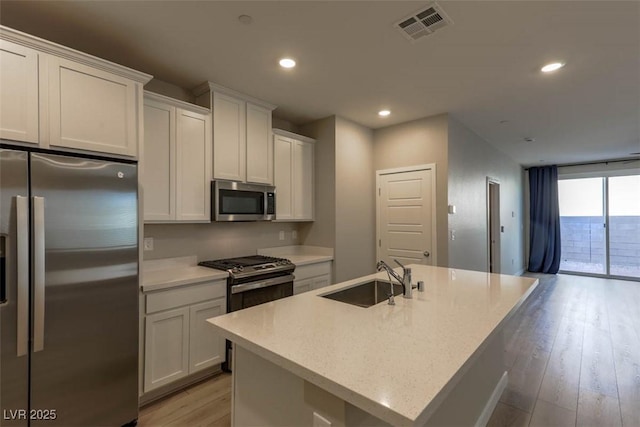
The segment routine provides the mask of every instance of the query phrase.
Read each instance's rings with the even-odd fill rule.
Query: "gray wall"
[[[375,181],[373,169],[373,139],[371,130],[343,118],[332,116],[301,126],[301,133],[316,139],[315,152],[315,222],[301,224],[301,240],[306,245],[321,246],[334,248],[334,280],[338,282],[373,273],[375,269],[375,204],[374,193]]]
[[[373,167],[373,130],[337,116],[336,121],[336,198],[335,261],[336,281],[343,281],[374,273],[375,269],[375,175]]]
[[[314,159],[315,176],[314,187],[315,196],[314,203],[315,222],[303,223],[301,229],[301,237],[304,244],[309,245],[335,248],[335,203],[336,199],[335,192],[335,162],[336,158],[335,145],[335,115],[301,126],[302,134],[316,139]]]
[[[144,237],[154,237],[154,251],[144,251],[144,260],[172,257],[197,255],[199,261],[255,254],[259,248],[293,245],[300,243],[292,239],[292,231],[298,229],[299,225],[295,223],[239,222],[235,223],[187,224],[145,224],[144,231]],[[279,231],[285,231],[285,240],[279,241]]]
[[[488,250],[487,245],[487,216],[486,181],[488,176],[497,179],[500,183],[500,207],[501,224],[505,229],[501,236],[501,272],[505,274],[515,274],[524,269],[523,238],[523,187],[521,166],[499,151],[454,118],[449,115],[449,140],[448,203],[456,205],[457,213],[449,216],[449,229],[455,230],[456,237],[454,241],[449,241],[449,266],[456,268],[483,271],[487,271]]]
[[[380,129],[374,130],[374,171],[388,169],[432,163],[436,164],[436,199],[437,255],[437,264],[441,266],[448,266],[447,215],[448,142],[448,114],[442,114]]]
[[[172,98],[191,103],[195,103],[195,97],[191,91],[170,83],[154,78],[144,86],[145,90],[170,97]]]

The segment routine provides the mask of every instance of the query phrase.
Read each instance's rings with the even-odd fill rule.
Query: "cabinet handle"
[[[424,257],[428,257],[430,256],[430,252],[428,251],[424,251],[423,253]]]

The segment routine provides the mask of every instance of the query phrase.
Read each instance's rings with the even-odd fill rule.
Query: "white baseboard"
[[[496,386],[485,406],[480,416],[476,422],[474,427],[485,427],[487,424],[502,394],[508,383],[508,375],[507,371],[505,371]]]

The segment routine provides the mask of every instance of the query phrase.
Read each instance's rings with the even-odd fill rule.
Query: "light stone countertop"
[[[203,282],[216,280],[227,279],[229,274],[224,271],[198,266],[196,256],[169,258],[153,260],[143,262],[143,278],[141,288],[143,292],[147,292],[160,290]]]
[[[383,302],[366,309],[318,296],[376,278],[387,279],[384,272],[349,281],[209,319],[220,334],[237,344],[392,425],[423,424],[433,413],[444,398],[475,361],[475,352],[489,342],[537,285],[537,279],[427,266],[411,265],[414,282],[425,281],[425,292],[414,291],[414,299],[395,298],[396,306],[390,306]]]
[[[329,261],[333,261],[333,249],[329,248],[310,246],[305,246],[300,245],[296,246],[289,246],[270,248],[258,249],[257,253],[260,255],[264,255],[284,258],[288,259],[297,266],[301,266],[306,265]]]

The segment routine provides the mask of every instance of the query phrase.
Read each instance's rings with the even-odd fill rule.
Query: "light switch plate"
[[[280,231],[279,234],[279,240],[281,241],[285,240],[285,233],[284,231]]]
[[[298,231],[294,230],[292,232],[292,240],[296,240],[297,238],[297,232]]]

